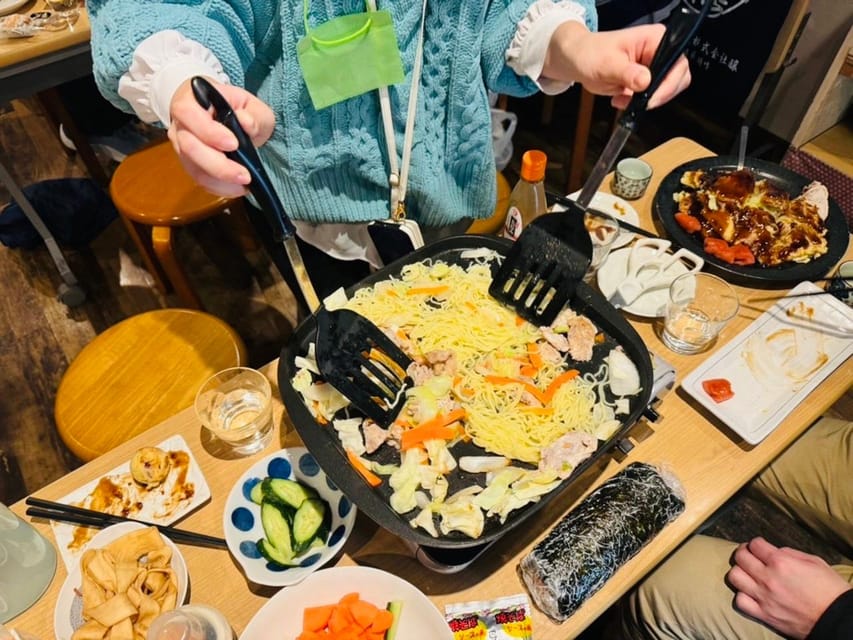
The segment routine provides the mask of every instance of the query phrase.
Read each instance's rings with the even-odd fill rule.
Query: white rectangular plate
[[[210,491],[202,472],[183,436],[175,435],[155,446],[165,451],[185,452],[189,458],[186,470],[186,478],[182,483],[183,487],[192,484],[193,492],[191,496],[177,500],[167,507],[168,503],[173,500],[172,490],[180,479],[180,469],[172,468],[166,479],[159,487],[149,490],[140,490],[130,477],[130,460],[118,466],[106,474],[73,491],[58,501],[64,504],[74,504],[87,507],[88,498],[102,480],[107,479],[122,487],[130,487],[127,491],[140,491],[141,500],[139,510],[129,516],[143,521],[167,525],[174,523],[209,500],[211,496]],[[57,547],[69,572],[75,567],[88,541],[98,530],[82,528],[80,532],[82,538],[78,544],[73,544],[78,527],[71,524],[51,521]]]
[[[685,391],[750,444],[758,444],[815,388],[853,353],[853,310],[829,294],[799,298],[783,298],[754,321],[716,354],[685,378],[681,386]],[[735,396],[718,404],[703,390],[702,381],[717,378],[728,379]],[[788,295],[822,290],[811,282],[802,282],[790,291]]]

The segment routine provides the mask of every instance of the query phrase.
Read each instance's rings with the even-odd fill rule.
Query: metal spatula
[[[691,40],[709,11],[713,0],[706,0],[697,15],[685,6],[673,16],[650,65],[651,81],[646,91],[634,95],[576,200],[569,205],[567,211],[540,216],[528,225],[517,240],[494,279],[489,291],[494,298],[513,307],[520,316],[537,325],[550,325],[560,311],[571,299],[577,284],[586,273],[592,254],[591,242],[584,224],[584,213],[631,133],[635,130],[639,116],[644,112],[651,97]]]
[[[315,354],[317,365],[324,379],[347,398],[361,411],[381,426],[388,427],[396,417],[405,402],[405,391],[414,383],[405,373],[412,361],[378,327],[362,316],[350,310],[330,311],[321,305],[306,270],[296,240],[296,230],[276,193],[251,140],[242,128],[229,103],[205,78],[195,76],[191,82],[194,95],[199,104],[206,109],[213,109],[215,119],[234,133],[239,143],[238,149],[225,155],[246,168],[252,177],[249,188],[264,214],[276,240],[283,243],[303,295],[312,312],[316,312],[317,328]]]

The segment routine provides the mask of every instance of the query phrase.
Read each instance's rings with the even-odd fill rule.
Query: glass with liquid
[[[249,455],[260,451],[270,442],[272,435],[272,394],[271,385],[265,375],[254,369],[242,367],[234,367],[217,373],[205,382],[198,391],[195,402],[196,413],[204,426],[215,436],[229,445],[236,454]]]
[[[152,623],[146,635],[146,640],[232,640],[233,632],[225,616],[218,610],[206,605],[186,605],[158,616]]]
[[[0,502],[0,623],[5,623],[26,610],[38,600],[49,585],[54,575],[56,566],[56,553],[54,547],[34,528]]]
[[[49,20],[45,23],[44,28],[48,30],[58,31],[66,28],[73,29],[73,25],[77,22],[80,14],[79,6],[81,0],[46,0],[47,6],[52,10],[53,14]]]
[[[706,350],[713,345],[722,329],[737,313],[739,306],[738,298],[731,286],[718,277],[704,273],[688,273],[680,276],[673,281],[670,288],[661,337],[664,344],[674,352],[684,354],[695,354]]]

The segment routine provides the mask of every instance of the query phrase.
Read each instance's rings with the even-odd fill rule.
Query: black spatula
[[[636,128],[638,118],[645,111],[650,98],[683,52],[709,11],[713,0],[705,0],[701,9],[695,15],[688,7],[682,7],[671,19],[650,65],[651,81],[646,91],[634,95],[577,198],[566,211],[540,216],[527,226],[515,243],[494,279],[489,291],[494,298],[513,307],[520,316],[539,326],[550,325],[560,311],[572,297],[578,281],[585,275],[592,255],[592,245],[584,224],[585,211],[630,135]]]
[[[362,316],[350,310],[331,311],[321,306],[305,268],[296,240],[296,229],[286,213],[262,164],[252,141],[242,128],[229,103],[205,78],[195,76],[191,82],[194,95],[199,104],[206,109],[213,109],[215,119],[234,133],[239,143],[238,149],[225,155],[247,169],[251,176],[249,188],[264,214],[276,240],[283,243],[303,295],[312,312],[316,313],[317,327],[315,354],[317,365],[324,379],[347,398],[361,411],[381,426],[388,427],[396,417],[405,402],[405,392],[413,383],[405,372],[412,361],[378,327]]]

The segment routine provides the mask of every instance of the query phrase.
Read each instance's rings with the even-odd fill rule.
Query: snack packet
[[[445,610],[445,617],[453,633],[454,640],[532,640],[533,636],[529,601],[526,594],[518,594],[487,601],[479,601],[446,605]]]

